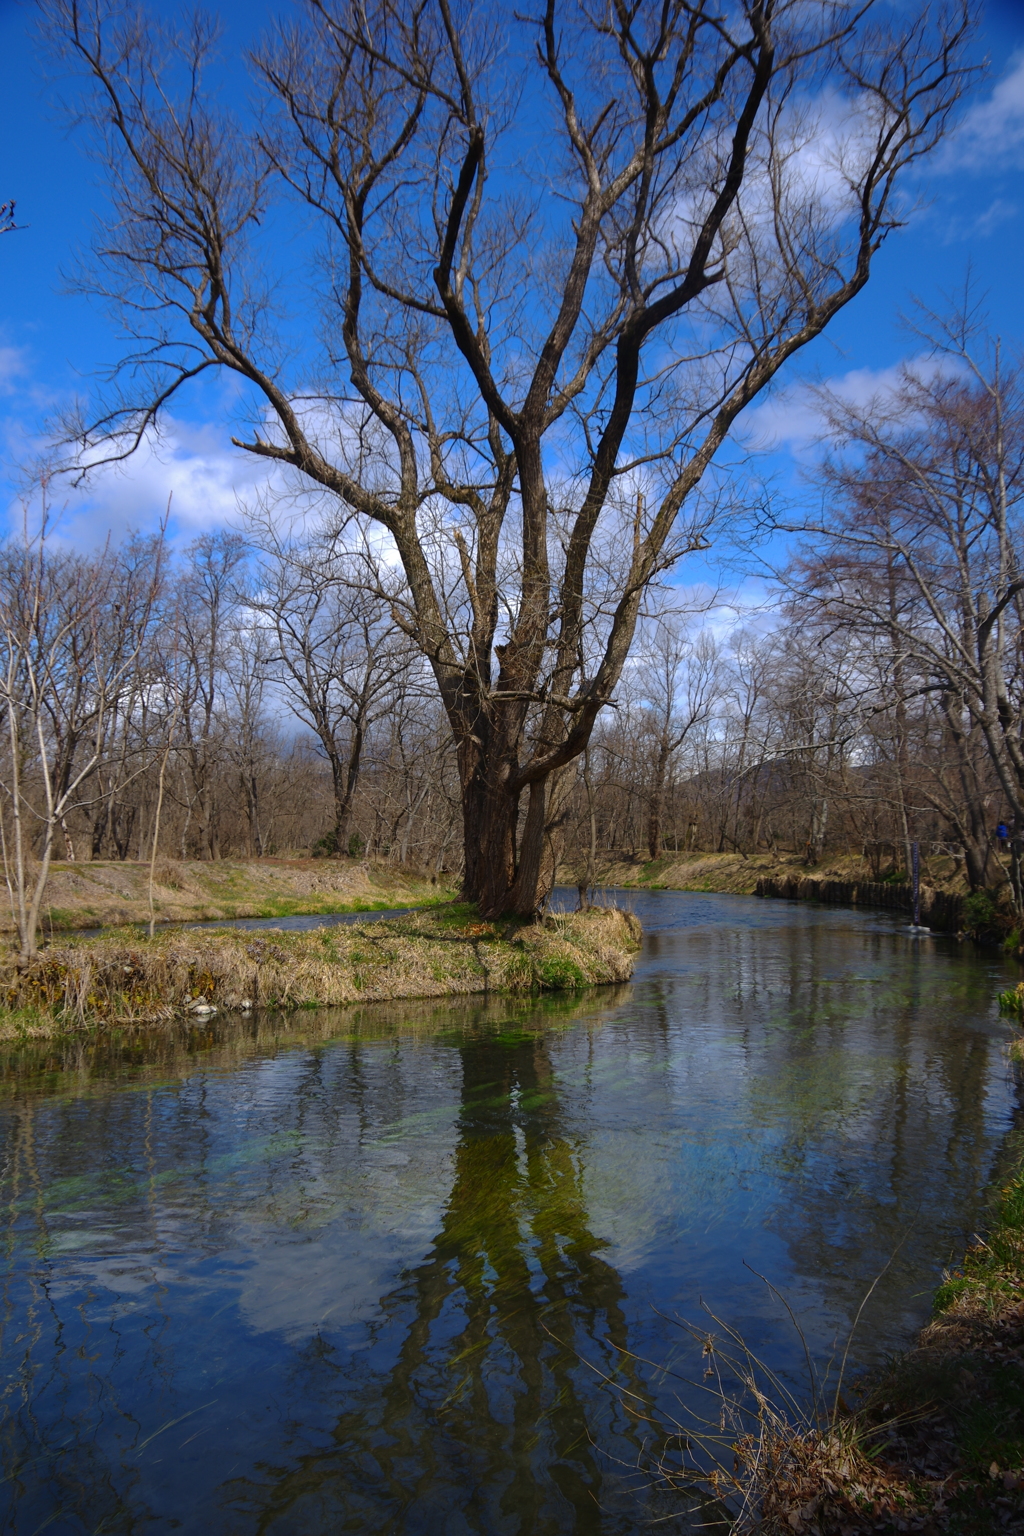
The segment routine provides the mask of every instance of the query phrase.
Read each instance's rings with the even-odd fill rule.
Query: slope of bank
[[[642,932],[635,916],[608,908],[550,917],[532,924],[481,922],[470,907],[455,903],[399,918],[297,932],[277,930],[178,930],[149,937],[119,930],[93,939],[59,939],[45,948],[31,966],[19,971],[11,959],[0,971],[0,1039],[44,1036],[68,1029],[130,1025],[225,1009],[296,1009],[401,998],[453,996],[499,991],[563,990],[630,979]]]
[[[250,861],[225,860],[211,861],[158,859],[154,874],[154,910],[158,922],[215,920],[245,917],[277,917],[422,905],[451,897],[448,878],[355,860],[269,857]],[[47,886],[41,920],[44,933],[149,921],[149,862],[128,861],[54,862]],[[15,927],[9,901],[0,910],[0,930],[10,932]]]
[[[820,901],[833,904],[870,906],[909,911],[912,902],[907,881],[883,881],[862,855],[840,854],[811,867],[797,854],[667,853],[655,861],[619,854],[607,855],[598,863],[598,883],[604,886],[640,889],[698,891]],[[922,873],[921,922],[937,930],[958,931],[963,925],[963,900],[967,890],[951,858],[927,860]],[[566,883],[573,883],[570,874],[565,874]]]
[[[986,1238],[978,1237],[958,1268],[947,1275],[936,1297],[935,1314],[910,1351],[892,1360],[885,1371],[865,1384],[862,1406],[850,1411],[839,1394],[837,1412],[826,1401],[816,1423],[796,1426],[762,1413],[760,1430],[738,1444],[738,1478],[759,1535],[856,1536],[870,1532],[918,1532],[925,1536],[993,1536],[1024,1531],[1024,1140],[1019,1138],[988,1221]]]
[[[878,885],[899,893],[906,883],[882,881],[864,857],[856,853],[836,854],[810,867],[799,854],[773,853],[666,853],[656,860],[616,852],[598,856],[597,884],[630,888],[687,890],[753,895],[760,881],[802,879]],[[966,894],[966,888],[951,857],[922,860],[922,878],[931,888],[952,895]],[[561,874],[566,884],[576,884],[568,869]]]

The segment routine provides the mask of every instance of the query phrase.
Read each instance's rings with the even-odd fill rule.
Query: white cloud
[[[848,95],[829,88],[815,97],[787,100],[768,135],[755,136],[739,201],[744,231],[741,246],[774,241],[780,207],[789,222],[813,221],[818,229],[838,227],[857,207],[856,188],[862,181],[876,147],[880,126],[878,102],[868,94]],[[682,190],[660,223],[661,238],[686,250],[705,217],[714,193],[719,163],[728,150],[724,139],[710,143],[706,158],[698,157],[691,170],[690,184]]]
[[[948,171],[966,168],[995,169],[1011,164],[1018,164],[1024,156],[1024,53],[1011,59],[1009,69],[995,85],[987,99],[977,102],[970,107],[960,125],[950,138],[938,162],[938,168]]]
[[[822,386],[803,381],[779,392],[743,415],[736,434],[745,447],[761,452],[788,446],[795,452],[805,448],[820,438],[826,429],[826,422],[815,391]],[[920,376],[949,368],[949,362],[925,354],[882,369],[859,368],[823,381],[823,387],[851,406],[866,407],[871,401],[890,394],[900,383],[907,367]]]
[[[0,395],[13,396],[20,380],[26,375],[26,356],[23,349],[0,344]]]
[[[829,89],[812,101],[793,105],[782,119],[778,129],[779,151],[785,165],[784,184],[790,206],[812,207],[832,217],[847,213],[855,203],[855,188],[862,182],[875,153],[881,124],[878,102],[868,94],[851,97]]]
[[[85,549],[120,540],[129,529],[152,531],[169,509],[175,536],[185,540],[237,520],[241,501],[274,479],[275,468],[232,447],[223,431],[166,417],[160,435],[149,435],[135,453],[123,463],[99,466],[81,486],[50,484],[50,498],[58,538]],[[17,520],[21,513],[12,506],[8,520]]]
[[[943,235],[943,244],[949,244],[967,239],[986,238],[1000,226],[1016,217],[1020,210],[1018,205],[1000,197],[995,197],[987,208],[974,218],[967,220],[955,218],[945,223]]]
[[[819,437],[824,429],[824,420],[812,385],[800,383],[775,394],[746,413],[742,421],[742,436],[746,445],[757,450],[770,450],[785,445],[795,448],[804,447]],[[865,404],[873,397],[891,390],[898,383],[899,365],[880,370],[856,369],[826,382],[827,386],[851,404]]]

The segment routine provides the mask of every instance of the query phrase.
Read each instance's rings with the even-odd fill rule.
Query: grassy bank
[[[427,873],[345,859],[267,858],[248,861],[158,860],[155,868],[154,908],[157,921],[196,921],[251,917],[276,917],[421,905],[451,898],[447,877],[433,878]],[[60,862],[52,866],[41,922],[44,933],[149,921],[149,863],[132,861]],[[13,931],[13,918],[9,904],[0,911],[0,931]]]
[[[297,932],[237,930],[175,931],[150,938],[123,929],[93,939],[63,939],[50,944],[30,967],[20,972],[10,958],[0,970],[0,1038],[44,1036],[66,1030],[167,1020],[204,1009],[306,1008],[401,998],[455,996],[478,993],[562,990],[629,979],[639,944],[640,924],[629,914],[605,908],[548,918],[536,924],[484,923],[468,906],[455,903],[400,918]]]
[[[859,1536],[863,1533],[917,1532],[925,1536],[987,1536],[1024,1531],[1024,1132],[1012,1148],[984,1229],[957,1268],[947,1274],[935,1298],[934,1315],[912,1347],[870,1378],[846,1387],[834,1378],[801,1420],[794,1398],[777,1395],[780,1386],[741,1353],[729,1362],[749,1389],[742,1405],[723,1397],[722,1426],[736,1425],[737,1438],[703,1436],[717,1465],[703,1481],[732,1508],[736,1536]],[[709,1353],[728,1359],[715,1342]]]
[[[783,880],[799,877],[846,882],[875,882],[886,873],[855,852],[826,857],[819,864],[808,866],[801,854],[765,853],[751,854],[694,852],[690,853],[667,853],[655,860],[613,852],[599,857],[597,873],[599,885],[625,888],[683,890],[753,895],[762,879]],[[935,890],[963,896],[967,889],[952,858],[936,856],[922,859],[922,880]],[[568,869],[562,875],[568,885],[576,882]]]

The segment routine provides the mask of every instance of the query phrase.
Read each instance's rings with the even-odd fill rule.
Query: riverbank
[[[846,853],[830,856],[810,867],[800,854],[774,853],[666,853],[656,860],[616,852],[600,855],[597,862],[597,885],[628,888],[702,891],[726,894],[754,895],[762,882],[802,880],[878,886],[897,895],[908,889],[906,881],[880,880],[881,871],[860,854]],[[951,896],[965,896],[967,888],[952,857],[934,856],[922,859],[922,880],[931,890]],[[566,884],[575,884],[575,877],[567,869],[560,874]]]
[[[277,930],[175,930],[150,937],[122,929],[94,938],[55,939],[26,970],[18,970],[12,958],[0,965],[0,1039],[47,1037],[67,1030],[142,1024],[219,1010],[294,1009],[396,999],[563,990],[629,980],[640,943],[640,923],[630,914],[607,908],[549,917],[535,924],[481,922],[466,904],[451,903],[402,917],[297,932]]]
[[[850,853],[831,857],[812,867],[798,854],[693,853],[667,854],[656,860],[611,853],[598,862],[598,884],[629,889],[676,890],[748,895],[910,911],[911,905],[910,885],[906,880],[883,880],[865,857]],[[956,932],[977,927],[976,919],[963,906],[968,890],[951,857],[931,857],[922,863],[921,923],[938,931]],[[570,874],[562,877],[572,884]]]
[[[836,1385],[825,1391],[814,1419],[796,1426],[783,1410],[760,1404],[758,1432],[743,1436],[735,1446],[735,1485],[748,1518],[739,1528],[767,1536],[856,1536],[869,1532],[917,1532],[927,1536],[994,1536],[1024,1531],[1024,1131],[1016,1138],[986,1224],[986,1236],[977,1238],[959,1266],[947,1273],[935,1299],[934,1315],[910,1350],[893,1358],[886,1369],[848,1391],[861,1399],[852,1409]]]
[[[279,917],[417,906],[450,899],[454,892],[447,876],[433,877],[425,872],[353,860],[269,857],[250,861],[225,860],[211,861],[158,859],[154,873],[154,909],[157,922],[181,922],[254,917]],[[55,862],[52,864],[40,923],[44,933],[149,921],[149,862],[129,861]],[[0,910],[0,932],[12,932],[15,926],[9,901]]]

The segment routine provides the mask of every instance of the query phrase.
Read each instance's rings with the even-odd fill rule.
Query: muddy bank
[[[549,917],[535,924],[485,923],[463,904],[453,904],[400,918],[298,932],[269,929],[258,932],[233,930],[175,931],[150,938],[123,931],[95,938],[56,940],[26,969],[19,971],[11,960],[0,971],[0,991],[7,1008],[0,1011],[0,1038],[44,1036],[68,1029],[151,1022],[220,1009],[307,1008],[402,998],[455,996],[491,992],[555,991],[629,980],[642,933],[636,917],[611,908]]]

